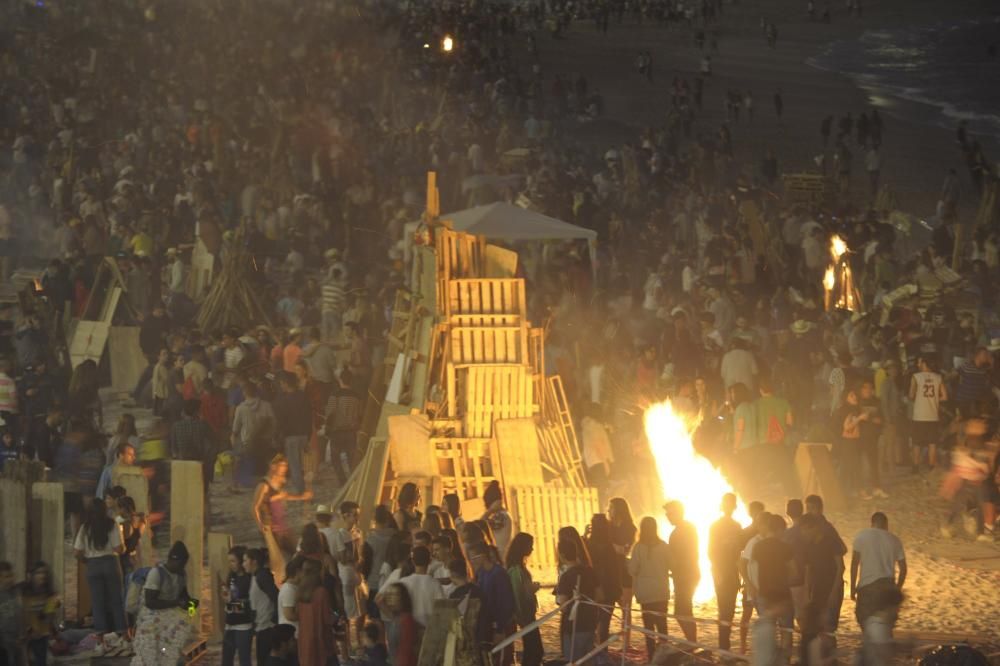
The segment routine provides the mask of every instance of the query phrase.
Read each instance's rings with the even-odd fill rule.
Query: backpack
[[[125,612],[130,615],[137,615],[143,603],[143,591],[148,575],[153,568],[161,568],[158,564],[156,567],[145,567],[134,570],[127,578],[126,583]],[[163,576],[163,570],[160,575]]]

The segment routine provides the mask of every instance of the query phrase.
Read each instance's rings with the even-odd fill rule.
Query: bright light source
[[[701,578],[694,596],[695,602],[709,601],[714,595],[713,580],[710,574],[711,564],[708,558],[708,538],[711,525],[720,515],[719,507],[723,495],[735,491],[729,482],[713,464],[694,449],[690,435],[697,423],[691,423],[674,410],[670,401],[653,404],[646,410],[644,420],[645,429],[665,499],[681,501],[685,508],[685,518],[695,525],[698,536],[698,542]],[[750,522],[743,501],[739,500],[734,518],[744,526]],[[659,518],[660,535],[667,535],[673,529],[664,518]]]
[[[838,235],[834,235],[831,239],[831,252],[835,261],[838,261],[840,258],[848,249],[846,242]]]
[[[445,52],[451,52],[454,47],[454,42],[452,36],[446,35],[442,41],[442,50]]]

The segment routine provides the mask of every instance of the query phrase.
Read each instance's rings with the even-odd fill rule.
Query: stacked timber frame
[[[544,375],[543,331],[528,322],[524,279],[515,278],[509,261],[499,268],[487,258],[502,250],[488,245],[484,238],[450,230],[445,222],[431,226],[433,245],[416,246],[409,291],[397,296],[386,362],[387,398],[381,402],[378,422],[363,459],[333,503],[352,498],[362,506],[362,525],[369,524],[376,504],[393,506],[403,483],[412,482],[420,488],[423,504],[441,504],[444,493],[457,493],[465,519],[477,519],[485,510],[482,499],[486,486],[495,479],[503,486],[516,527],[546,528],[544,533],[535,532],[536,550],[535,566],[554,573],[556,528],[564,524],[583,528],[598,508],[597,490],[587,487],[578,443],[560,377]],[[557,516],[561,523],[548,531]]]

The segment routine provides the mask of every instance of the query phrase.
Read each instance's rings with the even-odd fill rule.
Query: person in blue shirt
[[[488,650],[514,632],[515,608],[513,590],[509,576],[505,568],[499,565],[495,550],[487,544],[471,544],[468,549],[469,560],[475,572],[477,585],[482,593],[483,601],[479,612],[484,616],[483,624],[489,627],[491,634],[490,639],[484,649]],[[511,663],[505,654],[500,656],[499,663]]]

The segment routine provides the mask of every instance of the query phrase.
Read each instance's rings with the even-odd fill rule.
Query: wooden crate
[[[558,566],[557,535],[559,528],[572,525],[582,534],[594,514],[600,511],[597,488],[557,488],[549,486],[515,486],[507,492],[517,531],[530,533],[534,538],[534,551],[532,557],[532,568],[553,577]]]
[[[524,279],[455,279],[448,281],[447,308],[445,315],[459,314],[468,315],[494,315],[499,314],[520,315],[523,321],[526,315],[526,305],[524,295]],[[484,321],[480,325],[493,325]]]

